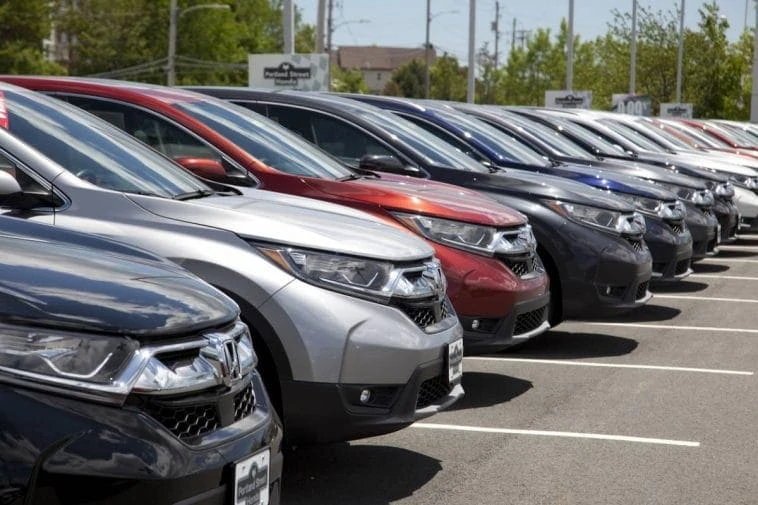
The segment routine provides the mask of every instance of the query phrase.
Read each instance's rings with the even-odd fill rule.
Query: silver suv
[[[461,397],[462,330],[446,296],[446,282],[430,247],[406,232],[382,224],[355,211],[307,199],[260,191],[243,196],[229,189],[208,186],[166,158],[106,122],[55,99],[3,84],[2,89],[11,134],[0,130],[0,169],[14,176],[0,179],[0,212],[76,230],[105,235],[136,245],[176,262],[228,294],[241,306],[243,320],[250,326],[264,381],[283,419],[287,439],[293,443],[347,440],[393,431],[447,407]]]

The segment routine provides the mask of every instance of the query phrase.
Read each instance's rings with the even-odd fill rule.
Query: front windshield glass
[[[211,128],[262,162],[285,173],[328,179],[336,179],[348,176],[353,172],[324,152],[277,123],[257,113],[240,106],[211,98],[204,98],[198,101],[176,102],[175,106]]]
[[[657,127],[651,123],[645,120],[640,120],[635,123],[635,126],[663,138],[673,149],[681,150],[692,151],[693,147],[683,140],[670,132]]]
[[[374,123],[403,143],[413,148],[417,153],[421,154],[428,163],[436,166],[460,169],[484,173],[489,171],[486,167],[460,152],[456,148],[411,122],[384,110],[376,110],[366,107],[361,107],[351,111]]]
[[[753,138],[742,129],[733,125],[723,124],[715,125],[709,123],[708,127],[716,131],[721,133],[729,138],[736,140],[736,144],[749,146],[754,145],[755,139]]]
[[[488,149],[498,154],[499,158],[504,161],[510,161],[523,164],[539,166],[550,166],[549,162],[537,153],[520,143],[516,138],[493,127],[475,118],[470,118],[462,114],[442,109],[434,109],[438,114],[463,131],[476,136],[477,140],[488,147]]]
[[[601,120],[604,126],[622,136],[630,142],[637,146],[642,150],[652,152],[664,152],[664,148],[660,145],[654,142],[638,131],[626,125],[612,121]]]
[[[565,119],[557,117],[549,117],[548,120],[558,127],[561,131],[565,131],[569,137],[574,137],[589,145],[599,153],[608,155],[615,154],[625,154],[624,148],[620,145],[612,143],[601,136]]]
[[[723,148],[726,144],[720,142],[698,130],[687,125],[674,121],[665,123],[668,127],[677,129],[678,131],[692,139],[699,144],[700,147],[711,148]]]
[[[523,118],[515,114],[498,112],[498,115],[502,117],[506,121],[534,135],[544,142],[550,145],[559,155],[588,160],[593,159],[591,155],[560,133],[540,123]]]
[[[80,178],[105,189],[138,194],[146,194],[171,198],[180,195],[197,191],[211,191],[208,187],[178,165],[105,121],[100,119],[62,101],[29,92],[3,89],[7,109],[9,131]]]

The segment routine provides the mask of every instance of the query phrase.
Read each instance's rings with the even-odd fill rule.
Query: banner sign
[[[592,91],[588,90],[580,91],[554,90],[549,90],[545,92],[545,106],[548,107],[568,109],[590,109],[592,101]]]
[[[641,116],[651,116],[651,99],[649,95],[623,94],[612,94],[612,111],[620,113]]]
[[[329,91],[329,54],[315,53],[313,54],[248,54],[248,72],[249,76],[248,85],[251,87],[273,89],[294,89],[312,91]]]
[[[684,118],[691,119],[693,116],[693,103],[660,103],[660,117],[667,118]]]

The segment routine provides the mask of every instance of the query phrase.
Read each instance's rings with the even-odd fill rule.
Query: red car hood
[[[366,178],[336,184],[332,181],[308,178],[308,184],[314,189],[341,199],[371,203],[389,210],[426,215],[467,222],[502,227],[520,226],[527,222],[527,217],[515,210],[505,206],[478,192],[454,185],[409,177],[382,173],[380,178]]]

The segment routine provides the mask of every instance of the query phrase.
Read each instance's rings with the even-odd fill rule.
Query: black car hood
[[[0,257],[0,322],[90,333],[123,335],[142,340],[180,336],[232,322],[239,310],[231,300],[197,278],[155,261],[105,253],[98,250],[72,246],[50,241],[2,234],[3,253]]]
[[[696,165],[696,164],[687,162],[677,159],[675,155],[643,151],[638,154],[639,161],[645,162],[665,167],[671,170],[675,173],[712,181],[715,183],[724,183],[728,181],[728,177],[722,174],[715,173],[715,172]]]
[[[583,165],[594,168],[616,172],[635,177],[665,184],[673,184],[699,190],[708,189],[701,179],[677,173],[669,169],[656,165],[633,161],[627,161],[608,159],[596,159],[588,160],[580,158],[562,157],[559,160],[569,163]]]
[[[435,179],[484,191],[488,191],[525,199],[556,200],[560,201],[604,208],[621,212],[630,213],[634,211],[634,207],[623,200],[613,196],[602,190],[564,178],[521,170],[513,169],[508,169],[490,174],[452,169],[443,169],[446,173],[435,173]],[[435,168],[429,168],[430,172],[436,172]]]

